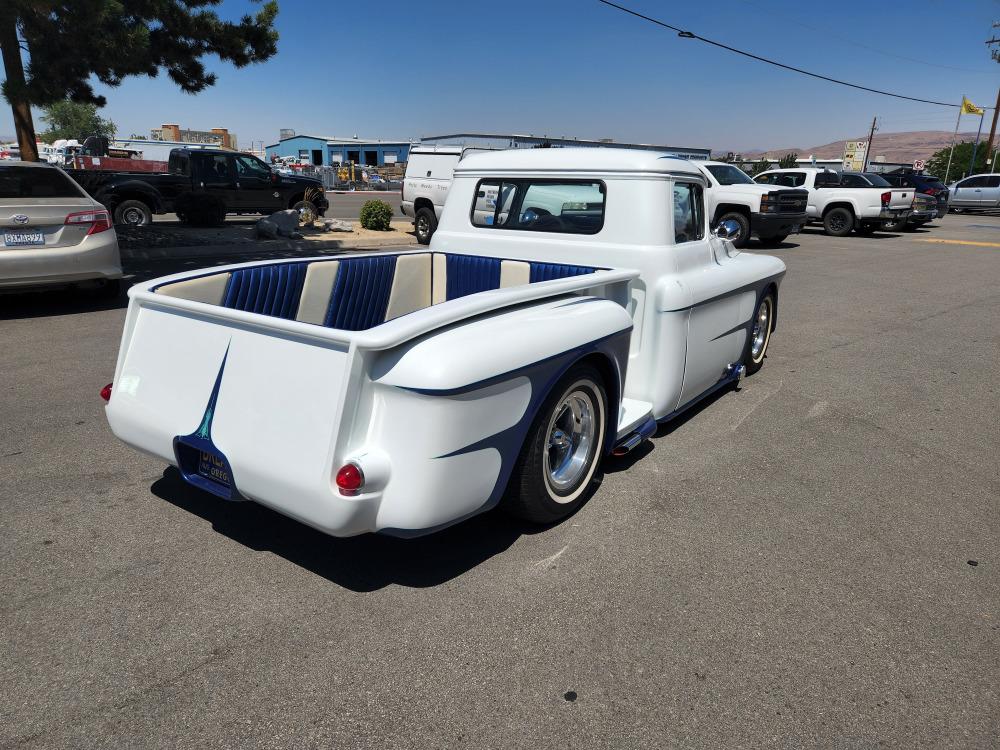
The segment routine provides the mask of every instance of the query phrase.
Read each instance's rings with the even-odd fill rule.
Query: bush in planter
[[[390,222],[393,212],[391,206],[385,202],[380,200],[369,200],[362,206],[359,217],[361,226],[366,229],[381,231],[385,231],[390,229]]]

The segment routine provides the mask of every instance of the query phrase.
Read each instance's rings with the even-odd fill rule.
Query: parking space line
[[[1000,243],[994,242],[971,241],[943,239],[924,238],[920,238],[916,241],[931,243],[952,244],[1000,248]]]

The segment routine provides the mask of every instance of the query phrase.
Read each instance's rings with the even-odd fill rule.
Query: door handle
[[[981,189],[977,189],[979,188],[975,189],[974,188],[974,192],[981,192]]]

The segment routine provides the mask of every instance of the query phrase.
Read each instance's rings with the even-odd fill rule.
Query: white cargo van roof
[[[530,149],[514,149],[481,153],[467,156],[455,168],[455,174],[471,174],[487,172],[526,172],[547,171],[570,172],[626,172],[683,173],[702,181],[706,180],[693,164],[688,160],[653,151],[592,147],[570,147],[564,148]]]

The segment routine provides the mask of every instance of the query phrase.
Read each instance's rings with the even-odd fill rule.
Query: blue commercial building
[[[287,137],[265,147],[266,160],[270,161],[275,157],[294,157],[301,163],[309,163],[315,165],[334,165],[352,163],[362,166],[382,166],[407,162],[411,142],[374,139],[328,137],[302,134]]]

